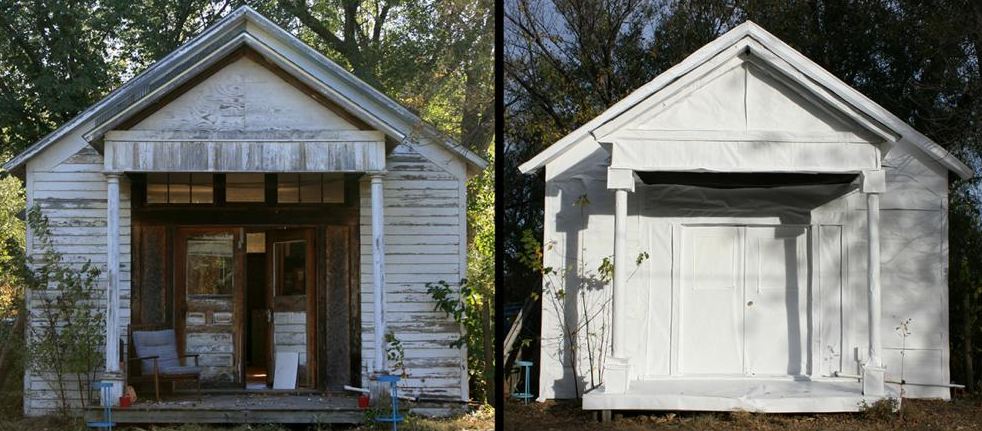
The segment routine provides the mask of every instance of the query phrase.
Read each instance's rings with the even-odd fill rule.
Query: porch
[[[899,392],[891,385],[886,385],[883,397],[863,395],[863,384],[855,379],[833,378],[812,379],[802,378],[674,378],[650,379],[632,381],[624,393],[606,393],[602,387],[583,395],[583,410],[676,410],[699,411],[747,411],[765,413],[809,413],[854,412],[859,411],[864,403],[871,404],[885,398],[900,399]]]

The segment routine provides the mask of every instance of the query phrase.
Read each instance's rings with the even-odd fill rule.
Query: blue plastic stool
[[[512,394],[512,398],[522,399],[526,405],[533,396],[530,390],[530,372],[533,362],[529,361],[524,361],[520,360],[515,362],[517,366],[523,369],[524,373],[524,392],[517,392]]]
[[[392,417],[381,417],[375,418],[375,422],[392,423],[392,430],[397,431],[397,424],[403,421],[403,417],[399,415],[398,408],[398,389],[397,384],[400,380],[400,377],[396,375],[383,375],[377,377],[377,381],[385,383],[386,382],[390,384],[390,394],[392,405]]]
[[[114,425],[112,418],[112,399],[111,401],[113,382],[101,381],[96,385],[100,388],[101,398],[104,405],[103,412],[103,421],[91,421],[87,422],[87,427],[92,428],[104,428],[111,431]]]

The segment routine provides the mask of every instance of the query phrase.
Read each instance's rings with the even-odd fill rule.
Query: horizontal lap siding
[[[29,170],[28,175],[30,202],[37,205],[48,219],[51,232],[51,241],[57,251],[63,255],[63,262],[78,270],[85,261],[90,261],[102,270],[99,280],[97,298],[93,306],[105,310],[106,264],[107,260],[106,249],[107,186],[103,173],[102,156],[90,147],[86,147],[53,167],[42,170]],[[125,338],[130,319],[131,218],[128,180],[124,177],[121,182],[120,223],[120,335]],[[25,413],[29,415],[40,415],[53,412],[59,405],[55,379],[50,375],[30,371],[25,377],[26,388],[24,402]],[[34,328],[40,327],[39,317],[42,292],[30,293],[31,323]],[[79,402],[73,377],[70,383],[72,390],[67,397],[74,403]],[[38,257],[41,251],[32,240],[32,254]]]
[[[464,275],[462,252],[467,243],[464,232],[465,192],[459,179],[415,151],[401,145],[388,156],[383,184],[385,228],[386,302],[387,326],[403,344],[408,376],[401,386],[408,392],[428,397],[462,398],[465,372],[461,349],[449,346],[461,335],[460,326],[441,311],[434,311],[435,302],[426,290],[426,284],[443,280],[455,286]],[[367,179],[361,183],[361,209],[360,213],[361,237],[361,281],[362,367],[366,377],[373,358],[374,320],[373,309],[371,205],[370,183]]]

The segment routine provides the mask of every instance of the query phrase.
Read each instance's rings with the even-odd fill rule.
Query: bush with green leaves
[[[33,309],[27,346],[28,362],[34,372],[50,375],[58,397],[60,413],[67,415],[74,406],[70,394],[70,381],[73,381],[81,408],[92,402],[91,384],[94,380],[104,357],[101,348],[105,340],[104,322],[100,294],[103,290],[99,288],[100,270],[89,261],[78,264],[67,263],[54,247],[48,221],[36,206],[29,209],[27,219],[36,253],[27,259],[27,266],[24,270],[26,286],[29,290]]]

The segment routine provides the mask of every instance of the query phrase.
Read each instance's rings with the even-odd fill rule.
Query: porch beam
[[[371,173],[371,210],[372,232],[373,284],[374,339],[374,361],[373,365],[375,373],[384,373],[387,369],[386,363],[385,340],[386,327],[384,290],[385,282],[384,241],[384,215],[383,182],[384,171]]]
[[[862,177],[861,191],[866,194],[867,202],[868,263],[867,279],[868,289],[868,320],[869,342],[868,358],[863,368],[863,394],[870,396],[882,396],[886,393],[884,387],[885,369],[882,360],[882,350],[880,324],[881,317],[880,252],[880,238],[879,231],[880,209],[879,197],[885,190],[885,174],[881,169],[872,171],[864,171]]]
[[[107,185],[107,269],[105,343],[105,373],[104,380],[114,382],[111,399],[102,402],[115,405],[122,392],[122,377],[120,369],[120,357],[119,346],[120,334],[119,273],[120,267],[119,254],[120,232],[120,180],[121,174],[117,172],[105,172]]]

